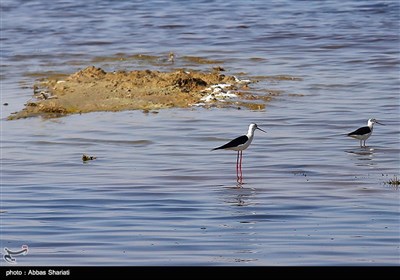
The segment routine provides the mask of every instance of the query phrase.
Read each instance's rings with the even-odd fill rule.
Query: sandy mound
[[[178,107],[183,108],[193,106],[215,106],[222,107],[233,106],[238,107],[242,106],[253,109],[262,109],[266,106],[264,101],[268,101],[272,96],[264,96],[254,95],[249,92],[249,84],[254,81],[240,80],[234,76],[228,76],[221,73],[222,68],[213,68],[211,72],[205,73],[195,71],[189,72],[182,70],[175,70],[171,72],[164,72],[145,70],[106,72],[102,69],[91,66],[65,77],[58,75],[46,78],[34,85],[34,99],[26,104],[24,109],[11,115],[7,119],[17,119],[35,116],[50,117],[58,117],[71,114],[99,111],[143,110],[155,110],[165,108]]]

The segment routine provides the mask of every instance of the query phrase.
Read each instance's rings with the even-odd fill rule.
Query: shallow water
[[[228,2],[216,1],[152,1],[136,2],[87,1],[83,3],[70,0],[49,4],[45,1],[2,1],[2,64],[1,103],[9,103],[1,108],[1,248],[19,250],[24,243],[29,246],[29,254],[16,257],[18,265],[211,265],[400,265],[399,188],[386,183],[400,174],[399,21],[399,4],[395,1],[326,1],[319,3],[288,1],[232,1]],[[103,61],[97,58],[126,54],[167,55],[171,50],[177,54],[175,67],[185,66],[180,57],[197,56],[220,61],[229,73],[251,76],[286,75],[300,78],[295,80],[267,80],[253,85],[253,89],[275,89],[285,91],[260,111],[212,108],[170,109],[147,114],[137,111],[91,113],[47,120],[36,118],[8,121],[4,119],[31,98],[36,73],[55,72],[71,73],[92,64],[107,70],[155,67],[144,61]],[[235,172],[236,152],[209,150],[245,133],[250,122],[256,122],[267,134],[257,132],[252,145],[243,154],[243,185],[238,187]],[[365,149],[345,134],[366,123],[373,116],[387,125],[377,125]],[[96,156],[96,160],[82,163],[83,153]],[[210,65],[200,65],[199,70],[209,69]],[[9,265],[2,258],[1,265]],[[160,66],[163,71],[171,66]]]

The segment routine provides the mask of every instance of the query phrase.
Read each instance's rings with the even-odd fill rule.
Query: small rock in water
[[[82,159],[84,161],[92,160],[96,159],[96,157],[87,155],[85,154],[83,154]]]

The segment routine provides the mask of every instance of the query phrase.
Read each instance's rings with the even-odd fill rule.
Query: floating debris
[[[82,159],[82,161],[85,161],[83,162],[96,159],[96,157],[87,155],[85,154],[83,154]]]
[[[230,91],[224,92],[220,91],[222,92],[214,93],[212,93],[208,95],[201,98],[200,100],[206,102],[219,101],[224,102],[226,98],[227,99],[230,99],[235,98],[238,96]]]
[[[221,84],[217,84],[213,85],[203,90],[202,93],[208,93],[208,94],[204,96],[199,100],[207,103],[211,102],[220,101],[224,102],[226,98],[227,99],[232,99],[237,97],[237,94],[232,93],[232,89],[233,90],[237,88],[231,84],[225,83]],[[231,89],[229,90],[224,91],[226,90],[225,89]],[[200,103],[196,104],[197,105]]]
[[[385,182],[385,184],[391,185],[398,188],[400,185],[400,178],[398,178],[395,174],[394,177]]]
[[[215,66],[211,68],[213,69],[213,70],[217,72],[224,71],[226,70],[222,67],[220,66]]]
[[[43,91],[41,91],[39,97],[38,95],[38,99],[44,99],[44,100],[57,98],[57,96],[55,95],[51,95],[51,93]]]
[[[172,52],[170,52],[168,56],[168,62],[170,62],[174,63],[175,59],[175,54]]]
[[[240,80],[240,79],[235,76],[232,76],[235,78],[235,82],[239,84],[245,85],[246,86],[252,82],[251,80],[247,79]]]

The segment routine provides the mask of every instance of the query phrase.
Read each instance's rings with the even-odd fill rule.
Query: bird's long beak
[[[381,125],[386,125],[377,121],[374,121],[377,123]]]
[[[268,133],[262,129],[258,127],[257,128],[257,129],[265,133]]]

